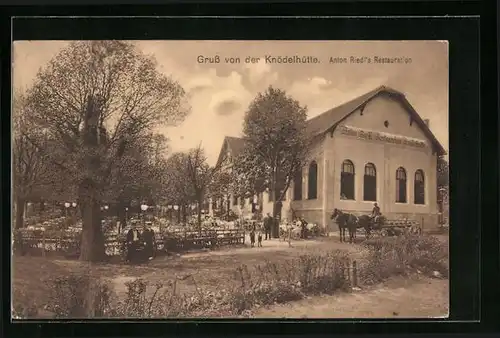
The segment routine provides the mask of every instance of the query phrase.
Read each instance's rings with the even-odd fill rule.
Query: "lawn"
[[[121,263],[112,263],[92,264],[58,258],[49,258],[18,256],[13,257],[13,285],[14,299],[34,300],[38,309],[43,309],[49,297],[49,279],[77,272],[83,273],[109,280],[118,296],[123,297],[127,291],[126,282],[139,278],[146,280],[152,284],[176,280],[176,292],[180,294],[191,294],[199,290],[205,291],[227,289],[240,284],[236,269],[244,264],[250,271],[267,262],[278,263],[296,258],[305,254],[322,254],[335,250],[347,251],[351,257],[355,259],[363,254],[362,246],[354,244],[339,243],[338,236],[313,240],[301,241],[293,241],[291,248],[287,243],[276,240],[264,241],[264,248],[251,248],[247,246],[242,248],[228,248],[216,250],[161,257],[142,265],[128,265]],[[371,311],[384,296],[372,298],[368,297],[364,307],[366,311]],[[402,301],[392,297],[393,309],[410,300],[405,296],[401,296]],[[321,302],[307,306],[322,308]],[[447,237],[441,236],[441,242],[447,242]],[[274,317],[281,316],[281,309]],[[300,314],[301,310],[291,312]],[[416,300],[420,296],[416,293]]]
[[[347,250],[354,254],[359,252],[360,246],[339,243],[337,238],[324,238],[319,240],[294,241],[291,248],[285,243],[277,240],[265,241],[262,248],[231,248],[214,251],[193,253],[177,256],[160,257],[144,265],[130,265],[119,263],[90,264],[74,260],[67,260],[59,258],[49,258],[18,256],[13,257],[13,288],[19,290],[35,290],[37,299],[46,300],[44,296],[48,291],[46,281],[57,276],[80,271],[111,280],[115,285],[116,291],[119,295],[126,291],[125,282],[139,277],[147,280],[153,284],[158,281],[165,282],[169,280],[178,279],[178,292],[194,292],[196,288],[217,289],[222,285],[227,286],[237,282],[235,275],[236,268],[244,264],[250,269],[267,261],[276,262],[295,258],[303,254],[319,252],[338,249]]]

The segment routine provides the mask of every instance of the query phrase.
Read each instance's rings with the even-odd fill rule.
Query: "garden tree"
[[[200,233],[201,231],[201,209],[209,187],[214,181],[215,176],[220,172],[225,160],[218,161],[216,165],[212,167],[208,165],[206,155],[201,145],[196,148],[190,150],[187,155],[187,169],[186,171],[189,183],[194,194],[194,199],[197,204],[197,222]]]
[[[273,204],[273,216],[280,214],[282,202],[286,192],[297,170],[301,169],[308,149],[309,141],[306,131],[307,108],[300,105],[298,101],[287,95],[285,91],[270,86],[264,93],[259,93],[251,103],[244,116],[243,135],[245,142],[244,150],[235,167],[237,172],[246,179],[249,186],[254,190],[268,188]]]
[[[229,208],[231,201],[227,202],[232,192],[234,182],[234,178],[231,171],[221,169],[215,172],[211,182],[208,189],[206,197],[210,197],[216,200],[226,200],[226,204],[224,208],[227,214],[229,213]]]
[[[242,150],[231,162],[229,171],[231,176],[231,179],[229,187],[230,192],[235,196],[242,198],[251,198],[255,195],[259,195],[260,193],[265,191],[268,185],[268,181],[266,177],[266,168],[265,163],[260,162],[259,158],[250,153],[249,147],[242,149]],[[252,168],[252,170],[248,170],[248,168]]]
[[[163,194],[167,199],[166,203],[182,206],[192,202],[194,199],[195,194],[187,172],[188,163],[187,154],[182,152],[178,152],[171,155],[165,162],[162,181],[163,182],[162,187]],[[179,207],[178,216],[178,221],[180,221],[180,216],[181,210]]]
[[[443,157],[445,156],[439,156],[437,162],[437,181],[438,187],[447,187],[449,183],[449,166],[448,161]]]
[[[112,175],[114,168],[122,163],[128,145],[147,131],[151,131],[162,125],[174,124],[182,120],[188,112],[184,99],[186,94],[179,84],[156,70],[156,63],[154,59],[139,52],[132,43],[120,41],[81,41],[71,43],[68,47],[60,51],[38,74],[28,96],[31,118],[57,142],[58,151],[53,154],[47,154],[56,165],[72,179],[65,182],[68,189],[74,189],[77,195],[83,224],[80,260],[88,261],[99,261],[105,258],[100,207],[113,179]]]
[[[439,156],[437,162],[437,194],[439,201],[447,201],[448,197],[449,189],[449,165],[447,160],[443,156]]]
[[[13,102],[13,129],[12,151],[13,161],[13,192],[15,203],[15,228],[19,228],[23,227],[25,206],[28,201],[37,199],[41,199],[48,196],[43,194],[49,185],[61,186],[57,184],[57,169],[46,161],[43,152],[40,152],[30,140],[36,140],[37,144],[46,149],[50,146],[50,141],[47,134],[42,130],[37,128],[28,117],[26,102],[24,95],[20,93],[16,93]]]
[[[107,192],[106,200],[116,205],[116,212],[121,224],[126,225],[126,212],[125,208],[129,208],[136,201],[138,205],[143,201],[155,201],[155,205],[163,196],[163,188],[165,184],[163,172],[165,168],[167,145],[167,140],[164,135],[152,133],[143,133],[143,135],[139,135],[126,145],[120,162],[115,165],[111,172],[111,177],[110,188]]]

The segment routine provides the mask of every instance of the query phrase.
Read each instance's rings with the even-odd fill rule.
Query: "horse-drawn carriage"
[[[406,219],[394,220],[389,220],[383,215],[374,218],[368,215],[363,215],[359,216],[349,213],[344,212],[338,209],[334,209],[331,219],[336,221],[339,226],[340,236],[341,241],[346,241],[346,231],[349,231],[349,241],[352,242],[356,237],[357,232],[361,231],[365,234],[365,238],[368,238],[372,236],[397,236],[405,234],[422,234],[422,229],[419,222]]]
[[[420,225],[418,221],[415,221],[406,219],[388,220],[383,217],[380,223],[374,224],[370,231],[371,235],[384,237],[391,236],[399,236],[405,234],[421,234],[422,230]],[[366,233],[365,229],[362,230]]]

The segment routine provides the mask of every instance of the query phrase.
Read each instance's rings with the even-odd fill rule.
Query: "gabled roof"
[[[225,139],[227,143],[230,152],[235,155],[240,153],[244,147],[245,143],[244,139],[235,137],[226,136]]]
[[[381,86],[373,90],[341,105],[327,111],[313,118],[308,121],[307,132],[312,137],[317,136],[326,132],[334,130],[337,125],[359,109],[364,109],[364,107],[369,101],[382,94],[389,95],[399,100],[403,105],[412,118],[420,127],[426,136],[430,139],[439,155],[445,155],[446,151],[429,128],[428,126],[410,104],[403,93],[389,87]]]
[[[375,89],[341,105],[327,111],[307,121],[307,125],[306,130],[310,137],[318,136],[330,131],[333,131],[338,124],[347,118],[353,113],[359,109],[363,109],[366,104],[377,96],[382,94],[389,95],[399,100],[403,105],[412,118],[420,127],[428,138],[430,139],[439,155],[443,155],[447,153],[431,131],[426,123],[422,119],[408,101],[403,93],[389,87],[381,86]],[[243,149],[245,140],[241,138],[231,137],[226,137],[224,142],[228,144],[230,152],[235,156]]]
[[[222,161],[226,155],[227,151],[228,152],[234,157],[241,153],[244,147],[245,143],[244,139],[236,137],[226,136],[224,139],[223,143],[217,162],[218,163]]]
[[[307,131],[310,136],[316,136],[329,130],[333,125],[337,124],[366,103],[384,90],[388,90],[381,86],[350,101],[346,102],[323,113],[309,120],[307,126]]]

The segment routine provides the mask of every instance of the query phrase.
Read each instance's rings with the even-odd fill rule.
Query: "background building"
[[[429,128],[429,120],[424,121],[407,100],[404,94],[391,88],[383,86],[330,110],[308,121],[308,134],[314,140],[301,174],[297,175],[287,192],[281,215],[290,219],[294,216],[302,216],[309,222],[328,226],[331,222],[329,218],[334,208],[358,214],[370,213],[374,202],[378,203],[383,214],[390,219],[406,218],[423,222],[424,228],[438,226],[437,181],[437,157],[446,153]],[[244,140],[232,137],[226,137],[221,152],[234,157],[244,146]],[[248,215],[252,210],[252,199],[247,199],[242,203],[238,203],[233,195],[231,202],[233,211]],[[272,211],[272,202],[265,192],[258,200],[263,214]]]

